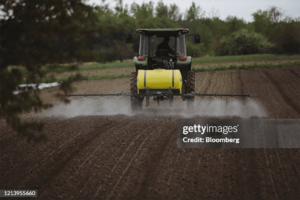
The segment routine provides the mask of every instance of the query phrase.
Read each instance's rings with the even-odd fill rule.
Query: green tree
[[[180,12],[179,7],[175,4],[171,4],[168,8],[168,6],[164,4],[162,0],[160,0],[157,5],[155,9],[156,11],[156,17],[159,18],[164,18],[162,17],[168,18],[174,21],[176,21],[181,20],[182,16]]]
[[[153,11],[154,13],[154,5],[152,1],[151,1],[147,3],[142,3],[142,5],[141,6],[136,3],[133,3],[131,6],[131,12],[137,21],[138,20],[145,20],[149,18],[153,18],[154,16]]]
[[[274,41],[277,46],[278,53],[293,53],[300,54],[300,18],[296,19],[291,19],[293,18],[286,17],[286,18],[284,21],[286,22],[282,23],[282,29],[278,34],[277,38]]]
[[[268,40],[276,45],[275,51],[279,53],[299,53],[299,40],[300,36],[299,29],[299,20],[288,17],[284,17],[283,13],[276,7],[274,6],[264,11],[260,10],[252,14],[254,20],[251,25],[255,31],[264,35],[268,38]]]
[[[44,65],[52,68],[59,67],[61,63],[76,63],[69,68],[76,68],[78,63],[103,55],[89,52],[83,38],[87,36],[102,32],[102,27],[98,27],[98,20],[93,8],[84,4],[80,0],[66,1],[59,1],[45,0],[41,1],[21,0],[0,1],[0,6],[1,10],[4,15],[0,20],[1,37],[0,38],[0,105],[0,116],[6,118],[7,122],[18,133],[25,136],[30,140],[40,140],[47,139],[47,135],[44,131],[44,125],[39,122],[29,122],[21,120],[20,114],[33,111],[37,112],[43,109],[50,107],[50,105],[43,103],[39,96],[39,90],[29,89],[17,95],[12,93],[22,83],[39,83],[46,75],[41,69]],[[80,77],[75,75],[60,85],[61,92],[57,95],[65,102],[69,102],[69,100],[61,94],[66,94],[72,91],[71,83]],[[9,65],[17,65],[29,72],[25,78],[20,69],[16,68],[10,69]]]
[[[254,31],[258,33],[264,34],[265,35],[269,35],[267,34],[271,24],[271,21],[268,15],[267,11],[263,11],[259,10],[258,11],[252,14],[254,20],[252,24],[253,28],[254,26]]]
[[[182,16],[182,13],[181,15],[179,7],[175,4],[171,4],[169,8],[169,18],[174,21],[178,21],[181,20]]]
[[[208,54],[211,54],[212,52],[212,48],[214,44],[214,40],[212,32],[206,22],[211,21],[203,18],[202,19],[189,22],[188,27],[191,33],[196,33],[200,34],[201,38],[201,44],[195,44],[191,41],[193,41],[193,37],[192,36],[188,36],[187,39],[188,43],[187,48],[187,50],[190,55],[197,56]]]
[[[200,6],[196,6],[196,5],[193,1],[192,4],[188,10],[186,12],[185,16],[186,20],[191,21],[196,20],[202,17],[204,17],[205,13],[205,11],[203,11],[203,10]]]
[[[92,35],[86,38],[90,50],[95,51],[100,51],[104,56],[104,62],[110,62],[118,60],[122,61],[127,58],[132,58],[133,55],[132,44],[126,44],[125,42],[126,38],[130,32],[130,34],[134,32],[136,28],[136,19],[130,15],[127,3],[125,6],[122,1],[123,0],[119,0],[113,11],[106,6],[98,7],[98,6],[94,8],[96,14],[98,18],[98,26],[104,28],[103,32]],[[99,62],[101,61],[95,60]]]
[[[226,18],[226,22],[228,27],[229,34],[230,34],[244,28],[246,28],[246,24],[244,20],[242,19],[240,19],[235,16],[229,16]]]
[[[120,18],[129,16],[129,13],[128,4],[123,5],[123,1],[122,0],[118,0],[115,8],[115,12],[116,16]]]
[[[264,36],[258,33],[253,32],[249,32],[249,31],[245,29],[242,29],[236,32],[235,32],[228,36],[223,37],[221,41],[221,46],[220,46],[218,54],[221,55],[240,55],[253,54],[266,53],[270,53],[273,51],[274,45],[269,42],[268,41]]]
[[[155,9],[156,11],[156,17],[160,18],[163,17],[167,17],[165,18],[169,17],[168,6],[164,4],[162,0],[160,0],[157,5]]]
[[[267,10],[267,13],[269,18],[271,22],[272,23],[276,23],[280,22],[283,16],[283,13],[280,11],[278,10],[280,9],[274,6],[273,6]]]

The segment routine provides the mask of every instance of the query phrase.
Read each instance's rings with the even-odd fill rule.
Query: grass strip
[[[75,71],[93,70],[106,69],[110,69],[125,68],[134,67],[134,65],[132,61],[126,61],[128,62],[119,63],[121,62],[105,63],[106,64],[100,63],[95,63],[80,65],[79,64],[78,68],[79,69],[69,70],[65,67],[60,67],[53,69],[52,70],[46,67],[45,67],[41,69],[45,72],[58,72]]]
[[[228,62],[232,62],[251,61],[255,61],[274,60],[293,59],[300,59],[300,55],[285,55],[267,54],[255,54],[251,55],[244,55],[226,56],[221,56],[205,57],[201,57],[193,58],[192,62],[195,63],[211,63]]]
[[[121,74],[119,75],[107,75],[99,76],[101,75],[84,76],[80,76],[82,77],[78,80],[76,81],[93,80],[97,80],[110,79],[125,78],[130,77],[130,74]],[[48,79],[50,78],[46,79],[46,78],[41,81],[41,83],[49,83],[61,81],[67,81],[68,79],[68,77],[64,77],[66,78],[56,78]],[[26,82],[26,80],[24,80],[23,83],[24,85]]]
[[[131,61],[126,61],[126,62],[119,63],[121,62],[105,63],[93,63],[81,65],[77,66],[79,67],[75,69],[70,68],[71,64],[62,65],[52,68],[45,66],[44,65],[41,69],[41,71],[45,73],[64,72],[78,71],[91,70],[111,69],[125,68],[134,67],[134,63]],[[13,69],[11,68],[16,68],[20,70],[23,75],[28,75],[28,72],[26,68],[17,66],[11,66],[9,70]]]
[[[98,75],[87,76],[83,76],[77,81],[90,80],[96,80],[111,79],[123,78],[130,77],[130,74],[121,74],[119,75],[102,75],[104,76]],[[68,80],[67,76],[66,78],[60,78],[54,80],[56,81],[64,81]]]
[[[257,63],[246,65],[233,65],[225,66],[227,65],[222,65],[219,67],[198,68],[192,68],[192,71],[198,72],[211,71],[218,71],[236,69],[247,69],[260,68],[264,68],[281,67],[287,67],[296,66],[300,66],[300,61],[296,61],[292,62],[288,62],[276,63],[256,64]]]

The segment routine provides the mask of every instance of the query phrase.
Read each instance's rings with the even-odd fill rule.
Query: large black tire
[[[141,110],[142,109],[143,99],[144,98],[140,98],[135,96],[131,96],[131,109],[133,113],[135,113]],[[130,88],[131,94],[137,94],[137,72],[133,72],[131,73],[131,77]]]
[[[193,71],[188,71],[187,75],[186,92],[186,93],[190,93],[195,91],[195,72]],[[194,111],[194,98],[196,97],[192,96],[194,97],[188,97],[187,100],[187,110],[190,112]]]

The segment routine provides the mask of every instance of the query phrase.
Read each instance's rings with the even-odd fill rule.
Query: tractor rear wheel
[[[186,92],[186,93],[190,93],[195,91],[195,72],[193,71],[188,71],[187,75]],[[194,110],[194,98],[196,97],[192,96],[194,97],[188,97],[187,100],[187,109],[190,113],[191,112]]]
[[[133,113],[134,111],[134,113],[141,110],[142,109],[143,99],[144,98],[140,98],[136,96],[131,96],[131,109]],[[131,73],[131,77],[130,88],[131,94],[138,94],[137,91],[138,91],[137,84],[137,72],[133,72]]]

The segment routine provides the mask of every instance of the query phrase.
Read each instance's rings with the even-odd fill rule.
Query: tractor
[[[189,29],[183,28],[176,28],[172,29],[137,29],[135,35],[140,36],[139,51],[138,55],[133,58],[135,66],[135,72],[131,73],[130,91],[132,95],[131,98],[131,107],[134,112],[142,109],[144,99],[146,96],[146,106],[149,106],[149,99],[151,95],[158,105],[160,101],[169,100],[169,104],[171,107],[174,96],[182,95],[182,100],[187,102],[187,106],[188,110],[193,110],[194,100],[195,95],[187,95],[195,91],[195,72],[191,70],[192,58],[187,56],[186,47],[186,36],[190,35],[194,35],[194,43],[200,43],[200,36],[197,34],[189,34]],[[126,42],[130,42],[133,38],[129,37]]]

